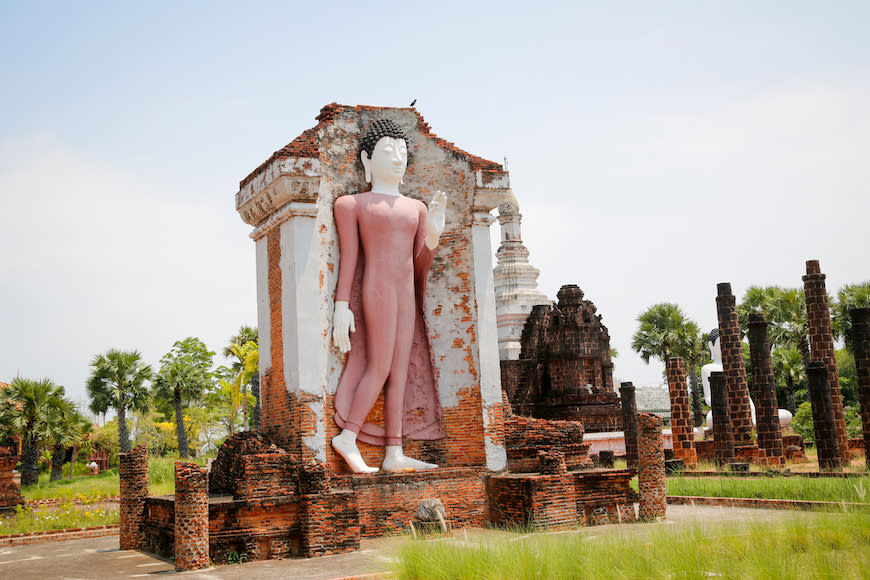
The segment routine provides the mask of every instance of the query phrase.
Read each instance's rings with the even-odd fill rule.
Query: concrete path
[[[118,536],[100,538],[0,548],[0,578],[12,580],[30,580],[112,578],[144,578],[160,576],[182,575],[193,580],[232,579],[254,580],[276,578],[300,580],[316,580],[342,578],[372,574],[387,574],[396,568],[395,561],[399,545],[405,538],[381,538],[363,541],[360,552],[310,559],[275,560],[223,566],[192,572],[176,573],[172,562],[143,552],[118,550]],[[798,517],[813,517],[813,513],[760,509],[669,505],[667,521],[655,524],[609,525],[583,528],[574,533],[598,536],[609,534],[626,534],[640,537],[659,526],[676,526],[702,521],[714,525],[725,522],[768,521]],[[456,531],[451,541],[495,541],[503,537],[516,537],[516,534],[494,530],[471,529]]]

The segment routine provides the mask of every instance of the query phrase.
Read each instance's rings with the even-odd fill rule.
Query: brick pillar
[[[671,424],[674,454],[675,459],[682,459],[686,465],[697,466],[697,454],[694,443],[694,434],[692,422],[691,406],[686,378],[685,361],[679,357],[669,357],[666,363],[667,375],[671,407]]]
[[[662,431],[662,419],[655,415],[641,412],[638,416],[639,430],[638,457],[638,480],[640,500],[639,505],[639,520],[648,521],[666,517],[666,484],[664,450],[664,441]]]
[[[145,444],[136,447],[129,452],[120,454],[119,478],[120,482],[120,550],[126,550],[139,549],[144,520],[145,501],[148,494],[148,456]]]
[[[753,373],[753,384],[756,395],[756,411],[758,444],[765,452],[769,462],[781,465],[785,463],[783,448],[781,428],[779,422],[775,383],[771,362],[768,329],[768,324],[761,313],[751,313],[749,317],[748,332]]]
[[[863,429],[865,460],[870,469],[870,308],[857,308],[850,311],[852,326],[852,338],[858,385],[858,396]]]
[[[328,482],[324,465],[315,461],[309,461],[302,465],[300,471],[300,495],[299,514],[301,538],[301,550],[304,557],[331,555],[359,550],[361,531],[359,520],[359,500],[354,490],[331,491]]]
[[[833,408],[828,369],[823,361],[812,361],[806,368],[809,395],[812,407],[814,429],[820,470],[838,470],[842,465],[842,456],[840,452]]]
[[[724,372],[712,372],[709,378],[711,394],[711,402],[713,422],[714,452],[717,463],[721,465],[733,462],[735,457],[733,432],[728,403],[727,380]]]
[[[638,453],[638,426],[637,411],[635,393],[635,388],[631,382],[622,382],[619,387],[623,424],[623,429],[626,452],[626,457],[627,467],[633,469],[637,467]]]
[[[18,463],[20,456],[14,454],[15,446],[0,446],[0,510],[12,508],[24,503],[19,486],[15,483],[13,472]]]
[[[732,293],[730,283],[718,283],[717,288],[717,296],[716,300],[723,368],[726,378],[729,410],[733,431],[733,438],[736,445],[743,446],[752,445],[752,423],[749,394],[746,377],[746,369],[743,357],[742,345],[736,307],[736,299]]]
[[[826,276],[821,272],[818,260],[808,260],[806,264],[806,273],[803,277],[809,332],[811,357],[813,361],[823,361],[828,371],[828,382],[837,435],[837,441],[841,457],[849,457],[848,442],[842,398],[835,355],[833,335],[825,281]]]
[[[202,569],[209,567],[208,473],[208,469],[191,462],[175,461],[175,513],[174,534],[175,566],[178,571]]]

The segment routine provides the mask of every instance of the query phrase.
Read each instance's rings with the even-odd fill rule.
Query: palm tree
[[[103,355],[96,355],[90,364],[92,371],[86,386],[91,401],[89,407],[93,413],[105,414],[110,408],[115,410],[118,419],[120,451],[124,453],[129,452],[131,448],[126,414],[129,409],[144,410],[150,405],[150,394],[145,384],[151,377],[152,371],[150,366],[141,362],[141,355],[138,350],[122,351],[111,349]]]
[[[180,456],[185,459],[190,455],[188,439],[183,419],[184,403],[199,400],[213,381],[213,376],[210,370],[215,352],[208,350],[205,344],[197,338],[189,337],[183,340],[175,342],[171,351],[161,358],[161,368],[153,379],[154,395],[164,400],[172,400],[176,423],[176,433]]]
[[[73,407],[71,403],[64,398],[64,388],[55,384],[49,379],[36,380],[16,378],[4,389],[3,398],[0,402],[0,422],[6,431],[16,434],[20,437],[22,445],[22,464],[21,485],[31,485],[37,483],[39,475],[39,449],[41,444],[49,440],[51,436],[51,427],[65,409]]]
[[[687,372],[692,394],[693,422],[700,424],[702,413],[700,381],[698,366],[707,360],[706,344],[703,339],[698,325],[684,314],[678,305],[671,303],[660,303],[654,305],[637,317],[640,326],[632,338],[632,349],[636,351],[647,364],[654,357],[666,362],[669,357],[681,357],[686,361]]]
[[[49,433],[52,444],[52,449],[50,481],[55,481],[61,479],[63,475],[62,469],[66,459],[68,449],[73,448],[70,473],[72,470],[72,465],[75,460],[75,452],[76,444],[82,441],[90,429],[90,425],[71,403],[58,407],[49,427]]]
[[[790,411],[793,415],[797,412],[797,407],[795,399],[795,386],[804,383],[806,377],[805,372],[805,366],[800,352],[793,348],[779,348],[772,351],[772,364],[775,374],[783,379],[786,386],[785,394],[786,402],[785,400],[786,409]]]
[[[844,339],[846,349],[854,356],[852,328],[850,311],[856,308],[870,307],[870,281],[865,281],[860,283],[846,284],[838,290],[836,301],[832,303],[832,324],[835,337]]]
[[[810,357],[808,334],[808,326],[804,292],[798,289],[775,286],[762,287],[750,286],[738,307],[738,315],[741,328],[747,328],[749,313],[754,312],[761,312],[769,324],[769,337],[772,348],[791,348],[799,352],[805,365],[809,363]]]
[[[231,366],[235,379],[231,382],[232,388],[232,404],[236,409],[243,404],[244,424],[246,429],[250,427],[247,414],[247,387],[249,383],[255,400],[253,422],[255,429],[260,427],[260,382],[258,362],[258,331],[257,327],[241,326],[237,335],[231,337],[229,344],[225,347],[223,353],[225,357],[234,359]]]

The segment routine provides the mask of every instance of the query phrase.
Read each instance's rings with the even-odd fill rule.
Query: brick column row
[[[728,403],[727,381],[725,372],[711,372],[709,379],[711,394],[711,401],[713,425],[714,449],[716,461],[720,466],[734,461],[735,457],[733,432]]]
[[[691,406],[686,376],[686,369],[684,360],[679,357],[669,357],[666,363],[666,368],[671,407],[671,424],[674,454],[675,459],[681,459],[688,465],[693,466],[697,465],[697,454],[694,443],[694,432],[692,422]]]
[[[838,437],[833,408],[828,369],[823,361],[814,361],[809,363],[806,370],[809,395],[812,408],[814,430],[820,470],[838,470],[842,465],[842,457],[838,443]]]
[[[768,324],[761,313],[751,313],[749,317],[748,334],[750,348],[751,364],[753,372],[753,385],[756,396],[756,428],[758,444],[760,448],[764,450],[769,462],[781,465],[785,464],[781,428],[779,420],[774,376],[771,362]]]
[[[806,274],[803,278],[807,312],[811,357],[813,361],[823,361],[828,372],[828,382],[837,435],[837,440],[841,457],[849,457],[848,442],[844,411],[835,354],[833,334],[825,280],[826,276],[821,272],[818,260],[808,260],[806,264]]]
[[[622,415],[627,467],[633,469],[637,467],[638,453],[638,425],[635,388],[631,382],[622,382],[619,389]]]
[[[640,500],[639,505],[639,520],[648,521],[665,518],[667,498],[664,451],[664,441],[662,431],[662,419],[655,415],[641,412],[638,416],[639,430],[638,457],[638,480]]]
[[[175,565],[177,571],[201,569],[209,567],[208,473],[208,469],[191,462],[175,461],[175,512],[174,535]]]
[[[859,308],[851,310],[850,314],[852,323],[852,340],[857,377],[859,399],[864,441],[865,458],[868,468],[870,468],[870,308]]]
[[[730,282],[717,284],[717,296],[716,300],[723,368],[726,377],[729,411],[732,424],[734,443],[739,446],[752,446],[752,425],[751,410],[741,338],[736,306],[736,299],[732,293]]]
[[[148,453],[144,444],[136,447],[129,452],[120,454],[119,461],[120,503],[119,507],[120,523],[120,550],[133,550],[139,548],[144,522],[145,503],[148,493]]]

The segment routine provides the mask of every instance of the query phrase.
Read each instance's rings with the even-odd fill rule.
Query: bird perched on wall
[[[409,107],[414,107],[416,103],[416,99],[415,99],[410,103]]]

